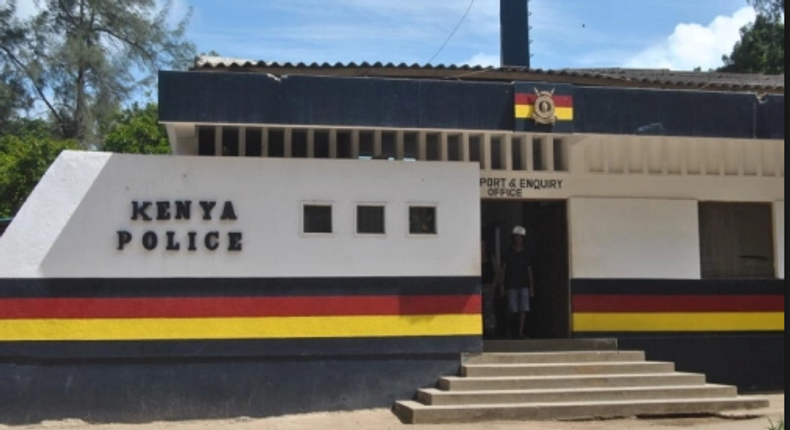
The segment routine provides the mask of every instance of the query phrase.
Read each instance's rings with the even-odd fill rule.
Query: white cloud
[[[500,64],[500,56],[495,54],[489,54],[480,52],[476,54],[467,61],[462,64],[473,66],[481,66],[486,67],[491,66],[498,67]]]
[[[721,59],[722,55],[730,54],[734,45],[740,38],[739,28],[755,20],[755,10],[750,7],[744,7],[736,12],[731,16],[717,16],[707,27],[696,23],[681,23],[676,26],[674,32],[663,41],[631,57],[624,62],[624,67],[643,68],[664,68],[674,70],[691,70],[699,66],[702,70],[719,67],[722,63]]]

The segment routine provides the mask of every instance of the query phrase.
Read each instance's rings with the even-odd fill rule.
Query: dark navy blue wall
[[[492,130],[513,130],[515,125],[513,84],[409,79],[355,78],[311,76],[292,76],[277,78],[257,73],[187,72],[160,72],[159,87],[160,120],[167,122],[258,123],[295,125],[355,126]],[[755,94],[691,91],[590,87],[575,86],[574,91],[574,133],[583,133],[661,135],[674,136],[784,139],[784,95],[769,96],[761,102]]]
[[[767,96],[762,102],[757,104],[756,121],[757,137],[763,139],[784,139],[785,123],[784,117],[785,111],[784,96]]]
[[[442,81],[291,76],[278,79],[263,74],[175,72],[161,72],[160,78],[159,104],[161,121],[237,123],[250,123],[359,126],[372,125],[384,127],[421,128],[499,129],[512,129],[513,107],[513,90],[510,84]]]
[[[687,335],[617,335],[619,350],[645,350],[648,360],[667,361],[675,362],[676,371],[704,373],[709,383],[736,385],[740,393],[771,392],[784,391],[785,379],[785,333],[715,333],[703,334],[695,333]]]
[[[0,424],[25,424],[55,419],[76,418],[91,422],[147,422],[157,420],[216,419],[244,416],[259,417],[308,412],[390,407],[394,401],[413,398],[418,387],[434,386],[440,375],[457,374],[460,361],[458,354],[448,356],[392,357],[363,356],[328,358],[309,357],[276,359],[178,360],[174,359],[160,360],[60,361],[29,364],[0,363]]]
[[[756,136],[754,117],[756,97],[751,94],[630,89],[597,88],[580,87],[574,92],[575,132],[585,133],[711,137],[751,138]]]

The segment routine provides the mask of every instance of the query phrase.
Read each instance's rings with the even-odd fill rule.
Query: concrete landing
[[[597,338],[593,339],[536,339],[514,340],[484,340],[483,345],[483,352],[487,353],[506,352],[551,352],[574,351],[616,351],[618,348],[617,339],[611,338],[606,338],[600,339]]]

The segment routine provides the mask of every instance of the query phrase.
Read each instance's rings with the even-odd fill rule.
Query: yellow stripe
[[[294,317],[210,318],[97,319],[22,319],[0,320],[0,341],[141,340],[184,339],[241,339],[296,338],[369,337],[466,335],[481,335],[481,320],[479,314],[458,314],[454,315]]]
[[[705,331],[784,331],[784,312],[766,312],[755,313],[735,312],[725,312],[723,313],[577,313],[573,315],[573,324],[575,332],[631,332],[654,331],[682,332]]]
[[[533,110],[534,110],[532,105],[515,105],[515,117],[521,119],[527,119],[532,118]],[[573,108],[569,107],[559,107],[555,109],[555,115],[559,121],[569,121],[573,120]]]

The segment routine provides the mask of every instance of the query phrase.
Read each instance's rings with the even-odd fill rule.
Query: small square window
[[[384,206],[360,205],[357,208],[357,234],[385,234],[385,210]]]
[[[437,234],[436,215],[436,208],[429,206],[411,206],[409,209],[409,230],[410,234],[427,235],[433,235]]]
[[[332,233],[332,205],[310,204],[305,204],[303,207],[303,233]]]

